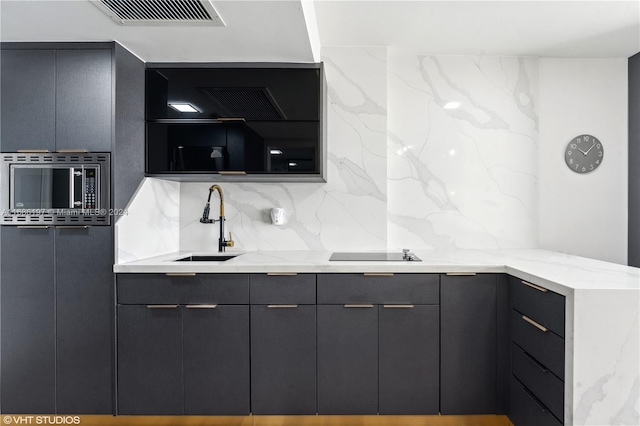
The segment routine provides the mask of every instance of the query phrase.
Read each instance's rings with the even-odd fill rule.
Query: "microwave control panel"
[[[84,171],[84,184],[85,189],[84,194],[84,209],[96,209],[96,168],[86,168]]]

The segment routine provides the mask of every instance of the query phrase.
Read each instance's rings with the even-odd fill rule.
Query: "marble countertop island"
[[[330,251],[261,251],[255,252],[227,251],[239,256],[223,262],[174,262],[178,258],[201,253],[179,252],[114,265],[115,273],[255,273],[278,272],[319,273],[352,273],[375,272],[400,273],[506,273],[552,290],[566,297],[565,425],[640,425],[640,269],[538,249],[505,249],[501,250],[460,250],[447,252],[424,250],[415,251],[421,262],[373,262],[329,261]]]

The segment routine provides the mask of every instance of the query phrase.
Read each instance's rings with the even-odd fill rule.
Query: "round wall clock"
[[[590,172],[598,168],[601,164],[603,160],[603,144],[594,136],[585,134],[573,138],[568,144],[565,150],[565,160],[568,167],[573,171],[581,174]]]

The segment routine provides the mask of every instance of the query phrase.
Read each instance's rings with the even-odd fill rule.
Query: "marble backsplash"
[[[389,55],[384,47],[323,48],[323,56],[328,88],[327,157],[327,183],[224,183],[226,224],[239,250],[395,250],[403,247],[444,249],[461,248],[521,248],[537,246],[537,62],[536,58]],[[151,185],[145,193],[160,194],[159,189],[173,191],[166,199],[167,212],[155,211],[160,218],[151,218],[149,211],[139,214],[137,210],[155,202],[131,201],[130,214],[139,218],[140,227],[134,230],[130,219],[119,227],[138,236],[120,237],[119,259],[134,259],[148,232],[153,234],[149,242],[167,250],[211,251],[216,249],[219,227],[199,223],[211,183],[173,183]],[[276,206],[286,210],[286,223],[282,226],[272,225],[269,213]],[[458,109],[444,108],[448,102],[460,102]],[[211,217],[217,216],[215,194],[212,202]],[[150,223],[167,227],[165,231],[148,227]]]

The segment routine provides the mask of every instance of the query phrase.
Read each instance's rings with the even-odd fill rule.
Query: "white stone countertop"
[[[460,250],[447,252],[426,250],[414,251],[422,262],[381,262],[329,261],[330,251],[266,251],[246,252],[229,250],[226,254],[240,254],[236,257],[223,262],[174,262],[174,260],[191,255],[214,255],[219,253],[176,252],[150,258],[114,265],[114,273],[239,273],[291,272],[306,273],[352,273],[375,272],[404,273],[462,273],[466,272],[487,273],[506,273],[544,286],[563,295],[576,290],[640,290],[640,269],[576,256],[538,249],[504,249],[500,250]]]

